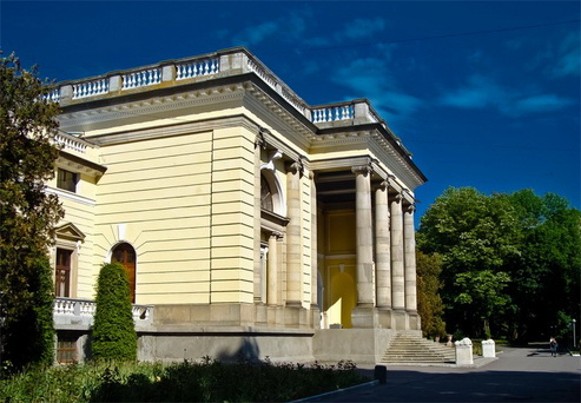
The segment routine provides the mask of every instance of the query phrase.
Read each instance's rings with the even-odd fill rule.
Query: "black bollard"
[[[385,384],[386,382],[386,374],[387,370],[386,366],[382,365],[376,365],[374,371],[374,379],[379,381],[380,384]]]

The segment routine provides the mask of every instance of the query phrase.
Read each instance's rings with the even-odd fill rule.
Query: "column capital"
[[[366,175],[372,172],[373,171],[371,166],[369,165],[362,165],[358,166],[353,166],[351,170],[352,170],[352,173],[357,174],[361,174]]]
[[[408,205],[405,209],[406,212],[412,214],[414,213],[416,208],[415,204],[412,204]]]
[[[296,161],[290,161],[285,163],[285,168],[288,174],[289,172],[295,174],[299,173],[300,176],[302,176],[304,172],[304,167],[302,162],[302,158],[300,158]]]
[[[270,238],[276,238],[277,240],[283,238],[283,233],[282,233],[278,231],[272,231],[270,234]]]
[[[403,200],[403,196],[402,193],[397,193],[394,197],[390,198],[391,200],[396,202],[399,203]]]
[[[257,134],[255,139],[254,146],[256,148],[260,147],[261,148],[266,149],[266,145],[267,145],[266,141],[264,137],[265,133],[269,133],[268,129],[261,127],[260,127]]]

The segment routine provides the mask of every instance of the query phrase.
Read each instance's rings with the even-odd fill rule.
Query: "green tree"
[[[132,312],[131,298],[128,277],[122,265],[116,263],[102,265],[98,279],[96,301],[96,310],[92,332],[92,352],[94,360],[109,360],[136,361],[137,341]]]
[[[510,287],[510,293],[518,308],[510,324],[510,336],[515,339],[540,338],[548,338],[549,332],[559,336],[559,330],[567,329],[568,322],[562,318],[579,317],[581,265],[581,212],[570,208],[568,202],[560,196],[550,193],[542,197],[536,196],[531,190],[523,190],[510,195],[523,233],[521,249],[522,253],[507,265],[506,269],[514,280]]]
[[[570,207],[568,202],[560,196],[549,193],[541,198],[528,189],[509,194],[496,194],[486,196],[472,188],[450,188],[439,197],[422,218],[418,236],[418,249],[426,253],[438,253],[442,255],[442,299],[446,308],[444,317],[449,327],[465,333],[492,332],[516,340],[548,339],[549,332],[556,334],[570,330],[568,320],[580,315],[581,241],[581,212]]]
[[[417,277],[418,312],[421,318],[423,335],[426,337],[444,336],[446,334],[445,323],[443,320],[443,304],[439,293],[442,285],[440,280],[440,276],[442,268],[442,259],[440,255],[436,254],[428,255],[418,251],[416,255]]]
[[[445,322],[454,329],[469,333],[476,329],[471,317],[482,318],[489,316],[485,311],[469,313],[465,311],[466,305],[457,299],[458,291],[458,278],[465,273],[488,271],[495,273],[500,271],[508,260],[519,255],[519,245],[520,235],[509,199],[503,195],[486,196],[472,188],[449,188],[435,201],[422,218],[418,236],[418,249],[426,253],[438,253],[442,255],[443,265],[441,279],[443,284],[441,296],[445,307]],[[475,309],[484,309],[484,305],[471,305]]]
[[[483,270],[481,271],[473,271],[461,273],[457,275],[454,285],[457,289],[457,294],[454,301],[462,307],[465,314],[465,318],[471,326],[471,333],[477,336],[483,336],[487,339],[491,337],[490,320],[493,315],[502,315],[507,306],[510,301],[510,297],[504,292],[510,280],[508,274],[504,272],[494,272],[491,270]]]
[[[63,213],[56,196],[45,192],[45,182],[54,176],[54,163],[58,155],[58,150],[53,144],[58,128],[56,117],[59,110],[57,104],[47,101],[45,97],[51,89],[49,85],[38,78],[36,69],[26,70],[22,68],[19,61],[14,55],[0,58],[0,303],[4,321],[2,332],[4,348],[3,360],[9,359],[17,369],[27,364],[46,360],[52,343],[43,342],[53,337],[52,328],[42,321],[46,316],[45,308],[48,300],[52,299],[52,282],[46,283],[48,264],[44,259],[53,240],[54,225],[62,218]]]

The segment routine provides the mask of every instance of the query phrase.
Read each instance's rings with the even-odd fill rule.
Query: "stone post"
[[[287,250],[287,274],[286,305],[300,306],[302,298],[301,292],[302,266],[301,216],[300,193],[300,177],[302,173],[302,165],[298,162],[287,164],[287,200],[288,216],[290,220],[287,226],[287,234],[286,238]]]
[[[472,342],[468,337],[463,339],[455,342],[456,359],[456,365],[459,366],[473,365],[473,355]]]
[[[491,339],[487,339],[489,340],[484,340],[481,342],[482,346],[482,351],[483,357],[488,358],[494,358],[496,357],[495,352],[495,342]]]
[[[381,308],[391,308],[391,288],[390,233],[389,217],[388,198],[388,182],[384,181],[377,189],[375,193],[375,232],[376,254],[376,305]]]

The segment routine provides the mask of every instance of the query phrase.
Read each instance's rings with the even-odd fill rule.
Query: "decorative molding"
[[[57,195],[60,198],[68,199],[79,203],[93,207],[96,205],[96,201],[87,197],[60,189],[47,186],[44,190],[48,193]]]

